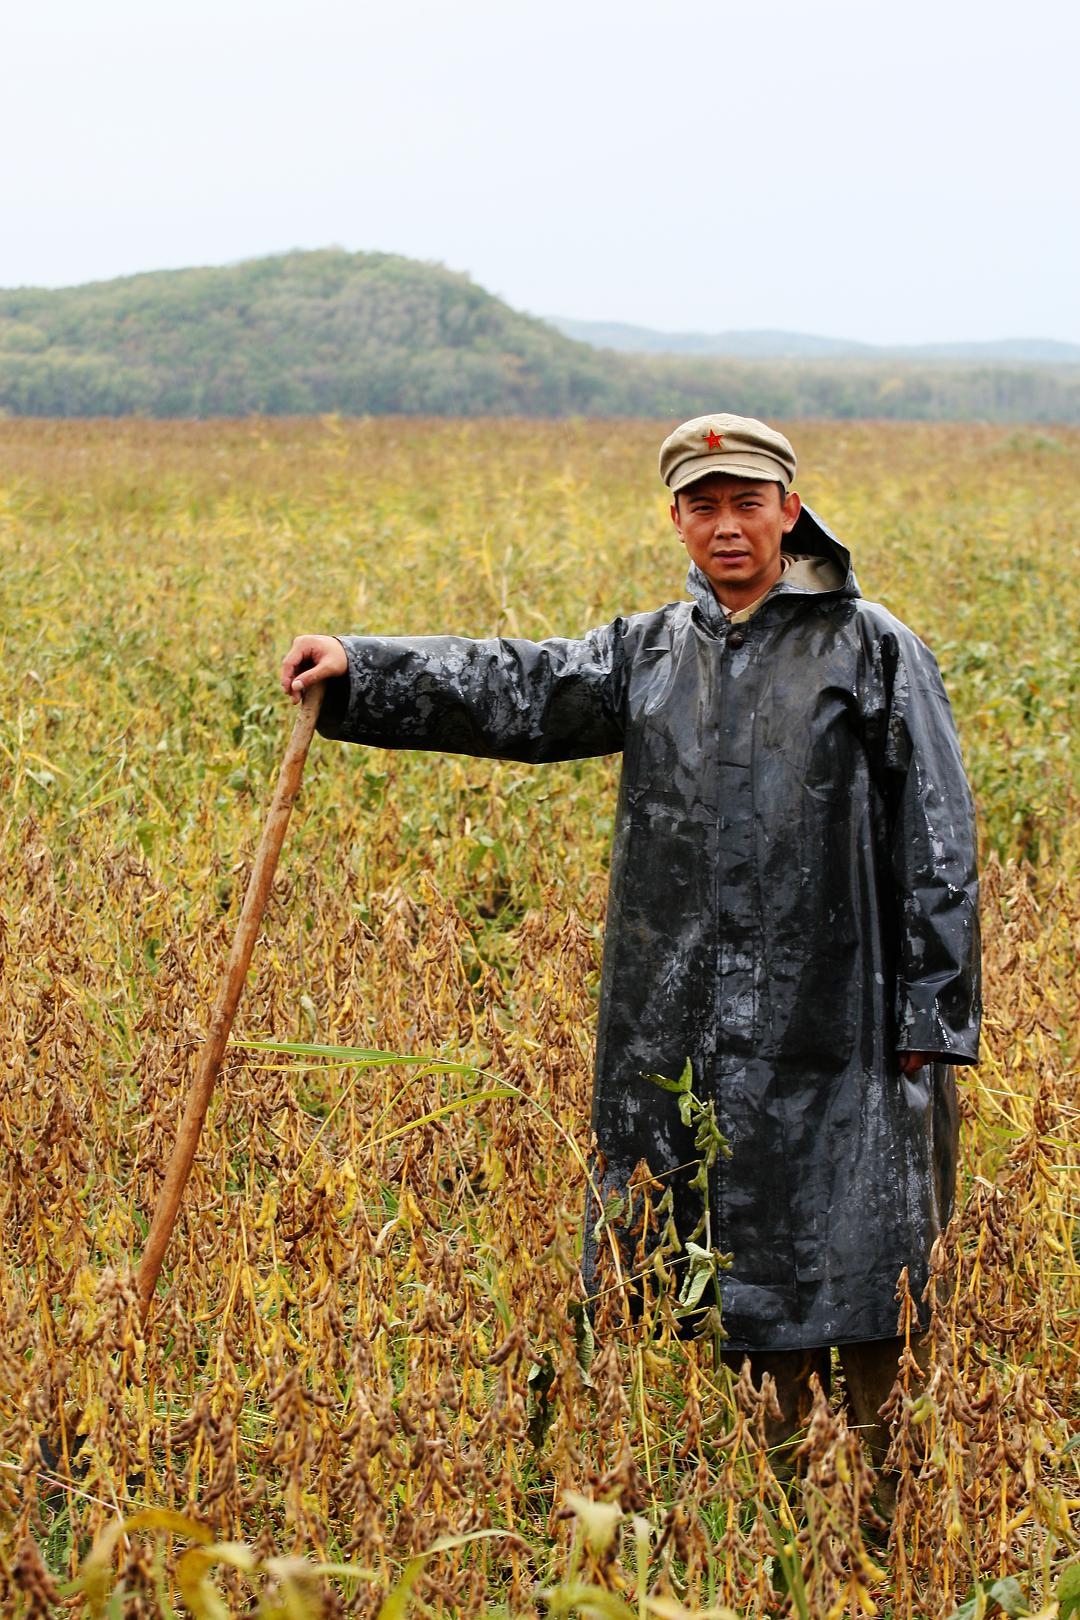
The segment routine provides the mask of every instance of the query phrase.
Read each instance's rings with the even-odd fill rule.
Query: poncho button
[[[740,629],[733,629],[728,636],[728,645],[733,648],[737,649],[743,646],[746,640],[746,633]]]

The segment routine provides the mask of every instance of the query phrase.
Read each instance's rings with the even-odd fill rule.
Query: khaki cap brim
[[[760,481],[779,482],[787,489],[788,485],[786,470],[779,462],[768,456],[744,452],[721,453],[694,455],[673,471],[667,484],[673,494],[704,477],[714,473]]]

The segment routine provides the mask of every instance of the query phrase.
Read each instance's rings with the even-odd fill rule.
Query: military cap
[[[664,440],[659,453],[659,475],[673,493],[713,472],[746,478],[781,482],[786,490],[794,480],[797,464],[794,450],[786,437],[760,420],[727,414],[718,414],[693,419],[682,424]]]

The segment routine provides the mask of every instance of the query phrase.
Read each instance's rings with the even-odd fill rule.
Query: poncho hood
[[[804,505],[794,527],[784,543],[783,552],[790,557],[805,558],[820,565],[816,568],[797,565],[787,569],[765,598],[766,603],[785,596],[813,595],[858,598],[861,593],[851,562],[850,552],[811,509]],[[724,617],[708,579],[695,563],[690,563],[685,588],[693,598],[706,624],[711,628],[719,627]]]

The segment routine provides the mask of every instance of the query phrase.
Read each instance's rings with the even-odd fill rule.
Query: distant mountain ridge
[[[284,254],[226,266],[152,272],[79,287],[0,291],[0,415],[192,417],[339,413],[357,415],[686,418],[719,410],[766,417],[962,419],[1080,423],[1080,365],[953,358],[893,358],[867,347],[782,333],[682,336],[687,344],[743,343],[737,353],[661,352],[597,347],[507,305],[460,273],[397,255],[328,249]],[[602,331],[609,345],[646,329],[566,322],[575,331]],[[669,344],[672,334],[645,334]]]
[[[911,345],[879,345],[780,330],[733,330],[710,334],[695,332],[670,332],[622,323],[591,321],[548,315],[543,318],[563,335],[598,348],[629,354],[690,355],[756,360],[818,360],[867,359],[1018,364],[1080,364],[1080,344],[1042,338],[1020,338],[991,341],[935,343]]]

